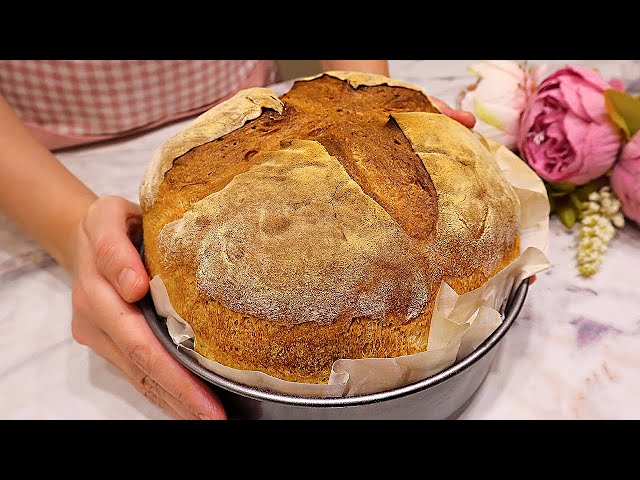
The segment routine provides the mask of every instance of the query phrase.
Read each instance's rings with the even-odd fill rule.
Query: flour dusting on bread
[[[380,318],[394,310],[408,320],[416,317],[424,308],[430,292],[419,257],[421,246],[406,235],[393,219],[350,178],[340,163],[317,141],[297,140],[281,150],[268,153],[263,163],[246,173],[238,175],[223,189],[194,204],[182,218],[165,226],[161,232],[160,244],[167,260],[179,255],[194,259],[198,288],[228,308],[266,319],[293,324],[304,322],[330,323],[338,319],[359,317]]]

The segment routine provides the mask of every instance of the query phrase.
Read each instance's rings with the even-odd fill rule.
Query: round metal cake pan
[[[529,279],[525,279],[511,294],[503,310],[503,322],[490,336],[469,355],[446,369],[425,379],[396,389],[365,395],[335,398],[317,398],[293,396],[260,389],[229,380],[201,366],[198,362],[176,347],[168,333],[165,319],[157,315],[150,293],[138,303],[150,327],[169,352],[187,368],[209,383],[221,399],[230,419],[274,419],[285,420],[308,419],[345,420],[385,419],[447,419],[456,418],[470,402],[487,375],[493,362],[499,344],[513,324],[523,305],[528,291]]]

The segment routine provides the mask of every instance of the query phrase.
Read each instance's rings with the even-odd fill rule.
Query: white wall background
[[[430,77],[440,77],[464,75],[468,74],[467,67],[479,60],[390,60],[390,74],[393,76],[395,72],[399,70],[405,73],[413,74],[427,70]],[[538,64],[543,63],[548,64],[551,71],[561,67],[566,64],[589,66],[594,67],[598,67],[605,78],[618,77],[626,81],[640,79],[640,61],[634,60],[529,60],[530,63]]]

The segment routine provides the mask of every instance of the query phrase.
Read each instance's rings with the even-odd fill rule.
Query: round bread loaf
[[[140,188],[146,263],[150,276],[161,275],[173,307],[194,329],[196,352],[233,368],[257,370],[290,381],[322,383],[328,380],[334,360],[401,356],[426,350],[432,313],[440,283],[446,282],[461,295],[480,286],[519,255],[520,206],[516,194],[502,174],[483,140],[464,126],[440,113],[421,89],[385,77],[346,72],[330,72],[297,82],[280,99],[268,88],[247,89],[205,113],[155,151]]]

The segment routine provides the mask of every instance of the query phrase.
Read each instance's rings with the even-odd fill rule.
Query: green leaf
[[[552,184],[552,189],[556,191],[564,192],[568,193],[572,192],[576,189],[576,185],[572,183],[568,182],[560,182],[562,183]]]
[[[574,205],[569,202],[563,202],[562,204],[557,206],[556,214],[565,227],[571,229],[575,225],[578,215],[578,213]]]
[[[583,205],[576,193],[573,193],[569,195],[570,202],[579,213],[583,208]]]
[[[545,181],[544,184],[547,191],[548,197],[562,197],[567,195],[575,190],[576,186],[573,184],[568,182],[564,182],[556,184],[554,184]]]
[[[625,133],[628,141],[636,132],[640,131],[640,100],[625,92],[613,89],[608,89],[604,91],[605,99],[605,104],[607,111],[613,122],[621,128]]]
[[[548,199],[550,206],[550,215],[554,214],[556,209],[556,202],[554,198],[552,197],[548,197]]]

